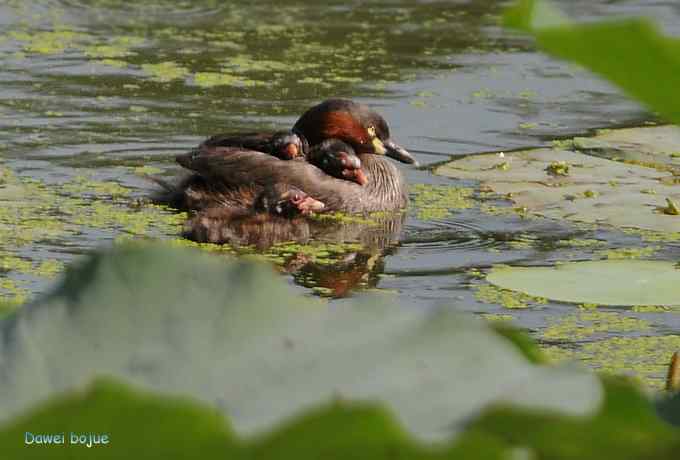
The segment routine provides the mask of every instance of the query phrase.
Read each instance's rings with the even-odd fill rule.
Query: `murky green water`
[[[574,67],[537,54],[529,41],[506,33],[496,25],[503,2],[487,0],[434,2],[400,1],[334,2],[152,1],[139,6],[120,0],[8,0],[0,2],[0,155],[2,171],[0,194],[0,293],[9,302],[22,302],[47,288],[64,264],[86,251],[124,238],[177,238],[184,216],[138,201],[155,189],[143,174],[158,174],[171,178],[179,174],[173,156],[197,144],[204,136],[219,131],[253,130],[288,127],[305,108],[329,96],[353,97],[377,107],[389,121],[395,138],[427,165],[456,155],[537,145],[599,127],[641,123],[650,117],[607,84]],[[481,290],[480,273],[497,263],[531,265],[603,257],[601,250],[660,245],[653,258],[677,258],[678,242],[648,243],[641,238],[603,229],[580,229],[566,224],[483,211],[501,202],[485,200],[471,184],[435,177],[426,169],[403,168],[411,184],[422,184],[413,197],[430,196],[430,210],[412,209],[398,244],[382,254],[373,252],[344,255],[337,247],[323,247],[325,254],[336,256],[332,264],[309,264],[312,254],[286,263],[297,284],[345,295],[357,288],[378,288],[397,292],[400,302],[420,308],[442,304],[499,319],[512,318],[560,354],[578,351],[594,366],[622,370],[637,365],[635,373],[659,382],[670,351],[680,346],[675,333],[680,327],[677,314],[607,309],[593,315],[570,305],[526,303],[511,309],[498,293]],[[559,4],[581,19],[618,14],[646,14],[660,19],[669,33],[680,32],[679,8],[672,2],[563,1]],[[470,205],[446,212],[451,200],[444,187],[473,187]],[[568,243],[570,238],[598,240],[591,246]]]

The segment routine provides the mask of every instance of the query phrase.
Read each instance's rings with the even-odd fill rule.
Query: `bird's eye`
[[[376,137],[376,130],[374,126],[372,125],[371,125],[367,127],[367,132],[370,138],[372,139]]]

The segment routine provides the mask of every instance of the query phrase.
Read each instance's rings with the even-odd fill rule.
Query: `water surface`
[[[596,128],[641,124],[652,117],[608,84],[573,65],[557,62],[535,51],[532,42],[498,27],[503,1],[452,1],[276,2],[155,0],[138,5],[120,0],[6,0],[0,3],[0,157],[3,167],[29,186],[18,209],[0,213],[0,257],[4,258],[1,291],[6,299],[24,300],[46,290],[61,266],[80,254],[127,236],[177,238],[182,217],[172,220],[172,212],[137,204],[156,187],[143,177],[147,172],[171,178],[179,174],[173,158],[213,132],[288,128],[305,108],[327,97],[351,97],[376,107],[389,121],[395,138],[427,165],[459,155],[548,144],[554,138],[586,133]],[[604,310],[600,318],[588,319],[576,306],[551,303],[513,310],[479,293],[483,272],[494,264],[546,265],[559,260],[583,260],[599,257],[602,250],[649,245],[638,237],[604,229],[584,230],[563,223],[484,213],[475,199],[471,207],[432,214],[410,211],[397,246],[382,254],[350,254],[325,267],[293,264],[291,280],[302,286],[331,287],[342,297],[369,287],[394,291],[400,302],[418,309],[438,305],[513,320],[557,351],[569,352],[583,343],[622,337],[631,341],[622,347],[641,347],[640,336],[652,336],[664,342],[664,351],[672,349],[679,323],[675,314]],[[573,17],[588,20],[616,15],[647,15],[660,21],[667,33],[680,34],[680,8],[673,1],[558,1]],[[410,183],[439,187],[472,187],[476,185],[432,176],[427,168],[403,168]],[[565,327],[565,318],[576,324],[605,324],[598,333],[573,337]],[[644,364],[653,368],[646,374],[659,381],[667,356],[660,352]],[[654,257],[671,259],[677,255],[678,243],[666,242]],[[619,326],[620,317],[636,318],[641,327],[632,331]],[[567,242],[573,238],[600,241],[592,247],[573,247]],[[596,368],[604,362],[595,349],[589,356]],[[344,279],[348,289],[337,289],[337,279]],[[635,363],[619,360],[618,371]]]

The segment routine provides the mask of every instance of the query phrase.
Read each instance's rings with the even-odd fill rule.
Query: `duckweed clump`
[[[546,172],[551,175],[556,176],[568,176],[570,173],[570,165],[565,161],[552,161],[546,168]]]
[[[474,207],[474,202],[472,198],[473,192],[472,188],[463,188],[448,186],[442,186],[423,184],[416,184],[410,188],[412,200],[411,205],[420,220],[425,220],[442,219],[451,216],[455,210],[468,209]]]
[[[0,256],[0,272],[6,273],[9,272],[14,272],[22,274],[45,278],[54,278],[63,270],[64,266],[62,262],[55,260],[46,260],[38,262],[10,255]]]
[[[492,322],[506,322],[511,321],[515,319],[514,316],[506,314],[499,314],[485,313],[480,316],[486,320]]]
[[[4,279],[0,279],[0,304],[3,310],[11,310],[26,302],[31,292],[26,288],[19,285],[26,283],[8,278]]]
[[[172,247],[188,247],[202,250],[207,252],[219,254],[227,256],[235,256],[239,253],[232,246],[225,244],[201,243],[196,242],[183,238],[172,238],[166,241],[167,244]],[[120,241],[127,244],[129,239],[131,239],[130,235],[126,236],[126,241]]]
[[[159,82],[169,82],[173,80],[182,79],[188,76],[191,72],[187,68],[180,65],[175,62],[169,61],[152,64],[142,64],[141,68],[152,80]]]
[[[643,241],[648,242],[673,242],[680,241],[680,232],[662,232],[642,229],[636,228],[623,228],[622,230],[624,234],[639,236]]]
[[[151,175],[157,175],[163,172],[163,170],[159,168],[146,165],[145,166],[141,166],[133,168],[133,173],[140,176]]]
[[[310,263],[321,265],[330,265],[337,262],[343,255],[360,250],[363,247],[358,243],[335,243],[313,242],[309,244],[303,244],[290,242],[275,245],[266,252],[263,256],[268,260],[280,265],[293,257],[303,257]]]
[[[559,140],[553,140],[551,144],[553,149],[558,150],[570,150],[574,148],[574,140],[572,139],[561,139]]]
[[[490,304],[497,304],[509,309],[523,309],[538,305],[548,303],[546,298],[535,297],[522,293],[504,289],[488,284],[475,286],[475,297],[478,301]]]
[[[246,78],[244,78],[223,72],[197,72],[194,76],[194,84],[201,87],[208,88],[218,86],[251,87],[261,85],[265,85],[265,82]]]
[[[373,226],[378,225],[377,220],[386,216],[383,212],[370,213],[366,215],[349,214],[341,212],[326,212],[328,213],[314,214],[309,218],[315,221],[320,222],[337,223],[338,225],[347,224],[355,224]]]
[[[23,43],[23,49],[26,53],[33,54],[62,54],[68,49],[81,47],[83,43],[90,37],[85,34],[66,29],[61,30],[47,31],[36,33],[32,33],[17,31],[9,32],[9,37],[14,40]]]
[[[638,313],[666,313],[674,311],[671,307],[665,306],[657,306],[652,305],[648,306],[633,306],[631,311]]]
[[[502,216],[515,215],[516,213],[515,209],[510,206],[497,206],[486,203],[480,203],[480,211],[485,214],[492,216]]]
[[[545,340],[556,341],[567,341],[571,342],[599,336],[608,335],[612,333],[641,332],[651,329],[648,321],[643,320],[628,316],[624,313],[584,309],[551,322],[551,324],[543,330],[542,337]]]
[[[653,388],[662,389],[670,356],[680,348],[680,336],[675,335],[663,336],[644,335],[652,330],[652,324],[648,321],[637,318],[624,311],[587,311],[581,310],[556,321],[543,331],[541,338],[549,343],[541,347],[553,361],[578,360],[586,363],[590,366],[608,373],[629,375],[638,378],[645,384]],[[633,307],[632,312],[647,313],[653,312],[663,314],[670,310],[666,307]]]
[[[131,190],[114,182],[105,182],[93,180],[85,176],[80,175],[63,184],[61,188],[63,192],[74,195],[90,197],[105,197],[114,198],[130,196]]]
[[[572,239],[565,239],[559,240],[554,244],[558,247],[571,248],[595,248],[605,246],[607,245],[606,241],[599,240],[595,239],[590,239],[584,238],[582,239],[576,238]]]
[[[589,366],[611,374],[626,375],[638,379],[648,387],[659,390],[664,388],[666,373],[670,359],[674,352],[680,349],[680,336],[675,335],[663,336],[612,337],[592,342],[588,342],[573,349],[568,349],[563,347],[549,346],[542,349],[552,361],[579,360],[586,362]]]
[[[521,250],[531,249],[535,247],[538,240],[536,237],[528,234],[521,234],[516,236],[513,240],[508,242],[508,244],[512,249]]]
[[[63,270],[65,261],[63,254],[56,253],[51,257],[42,253],[32,256],[31,249],[38,244],[51,244],[62,241],[71,241],[76,235],[94,232],[103,232],[101,237],[108,236],[112,239],[150,238],[165,238],[179,234],[187,214],[174,212],[162,206],[135,201],[132,195],[134,191],[117,183],[95,180],[85,175],[79,175],[60,184],[46,184],[28,177],[18,177],[6,168],[0,168],[2,183],[0,190],[0,268],[4,278],[0,284],[0,301],[13,306],[22,304],[29,298],[30,288],[36,281],[53,279]]]
[[[599,252],[598,255],[611,260],[634,260],[642,258],[647,258],[652,256],[661,249],[659,246],[650,246],[648,247],[639,247],[623,248],[611,249]]]

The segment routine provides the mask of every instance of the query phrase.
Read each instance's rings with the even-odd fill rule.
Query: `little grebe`
[[[209,153],[219,147],[238,147],[267,153],[283,160],[292,160],[298,158],[305,158],[309,150],[309,146],[305,138],[291,131],[280,131],[273,133],[220,134],[208,138],[199,145],[198,149]]]
[[[365,184],[367,179],[361,170],[361,162],[351,148],[341,151],[346,144],[340,144],[336,146],[318,145],[311,149],[304,136],[288,131],[281,131],[273,133],[223,134],[214,135],[200,144],[197,151],[208,155],[218,153],[222,147],[235,147],[267,153],[283,160],[306,160],[319,168],[329,175],[341,179],[351,180],[361,185]]]
[[[308,140],[313,147],[337,149],[344,144],[336,143],[322,144],[325,140],[335,138],[345,142],[355,149],[367,182],[363,187],[355,183],[331,177],[316,167],[305,162],[293,161],[282,162],[272,156],[258,152],[228,147],[206,150],[197,150],[177,156],[177,162],[186,168],[198,173],[180,184],[178,192],[184,195],[181,203],[188,209],[200,209],[222,203],[224,194],[230,197],[228,201],[248,200],[268,185],[280,183],[292,185],[325,203],[327,211],[364,212],[397,210],[405,207],[408,201],[407,185],[399,169],[383,157],[386,155],[406,163],[416,163],[410,154],[391,140],[388,126],[383,118],[365,105],[346,100],[332,99],[311,108],[299,119],[293,130]],[[245,191],[248,196],[241,197]]]
[[[328,139],[311,148],[307,157],[310,164],[314,165],[329,175],[336,178],[349,180],[355,182],[360,185],[365,185],[368,181],[367,177],[362,169],[361,161],[351,146],[338,139]]]
[[[324,203],[314,199],[295,187],[284,184],[276,184],[265,188],[256,198],[252,206],[248,208],[237,206],[221,206],[205,209],[189,220],[185,226],[185,237],[199,242],[226,243],[240,245],[253,245],[264,248],[281,241],[299,240],[309,237],[309,229],[301,217],[324,210]]]
[[[255,200],[253,207],[254,213],[268,213],[275,216],[286,217],[292,218],[301,215],[309,215],[313,213],[322,211],[325,207],[324,203],[317,200],[293,186],[285,184],[274,184],[265,188]]]
[[[391,140],[389,128],[384,118],[367,106],[350,100],[342,99],[329,99],[307,110],[298,120],[294,126],[292,131],[303,136],[310,145],[315,145],[326,139],[334,138],[342,140],[352,146],[358,154],[371,153],[389,156],[401,162],[411,164],[417,164],[416,160],[411,156],[409,152]]]

